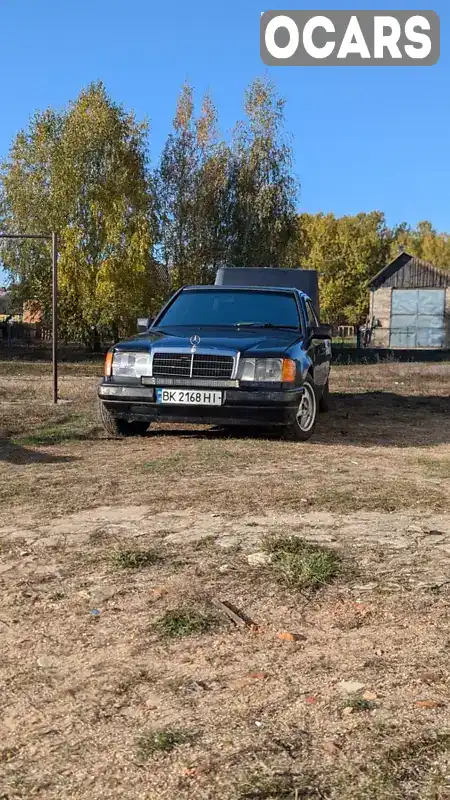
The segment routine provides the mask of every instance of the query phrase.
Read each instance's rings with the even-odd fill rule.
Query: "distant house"
[[[406,252],[402,252],[370,281],[370,321],[372,328],[370,347],[391,348],[450,348],[450,271],[443,270]]]

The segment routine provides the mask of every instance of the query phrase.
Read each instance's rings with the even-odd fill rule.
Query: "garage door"
[[[444,347],[445,333],[444,311],[445,307],[445,289],[410,289],[406,290],[394,289],[392,294],[391,325],[390,343],[391,347],[413,348],[418,347],[431,348]]]

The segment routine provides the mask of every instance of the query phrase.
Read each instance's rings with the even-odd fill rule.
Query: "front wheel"
[[[294,440],[305,441],[311,437],[315,427],[318,409],[316,390],[311,378],[307,377],[303,385],[304,391],[300,401],[299,406],[294,419],[286,430],[287,437]]]
[[[145,434],[149,427],[150,423],[145,421],[137,420],[130,421],[116,417],[105,405],[101,400],[99,406],[100,419],[106,432],[112,436],[122,438],[132,436],[141,436]]]

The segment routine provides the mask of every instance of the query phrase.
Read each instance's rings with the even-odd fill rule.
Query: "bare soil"
[[[0,363],[0,531],[1,635],[0,798],[179,800],[254,800],[320,798],[351,800],[440,800],[450,797],[450,365],[389,364],[334,368],[332,412],[321,416],[314,438],[307,444],[286,443],[275,436],[157,425],[145,437],[118,441],[106,438],[98,425],[95,395],[98,365],[65,365],[61,379],[61,405],[52,407],[50,367],[23,362]],[[341,563],[337,579],[315,592],[294,592],[278,581],[273,565],[249,566],[248,558],[268,535],[294,535],[337,552]],[[169,610],[204,615],[210,623],[204,632],[177,638],[166,637],[161,621]],[[216,600],[226,601],[256,624],[236,626],[214,605]],[[123,552],[153,554],[139,567],[127,568]]]

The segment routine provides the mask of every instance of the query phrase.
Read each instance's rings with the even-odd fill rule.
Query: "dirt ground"
[[[106,438],[98,427],[95,394],[99,365],[63,364],[58,408],[52,407],[50,367],[44,363],[0,362],[0,576],[2,604],[0,611],[0,799],[97,800],[300,800],[312,798],[335,800],[439,800],[450,797],[450,365],[391,364],[333,369],[333,410],[320,418],[314,438],[305,445],[238,431],[235,436],[209,429],[155,425],[145,437],[117,441]],[[316,590],[299,590],[278,579],[274,564],[259,554],[266,536],[299,537],[339,556],[338,576]],[[256,624],[237,626],[217,608],[216,600],[229,603]]]

